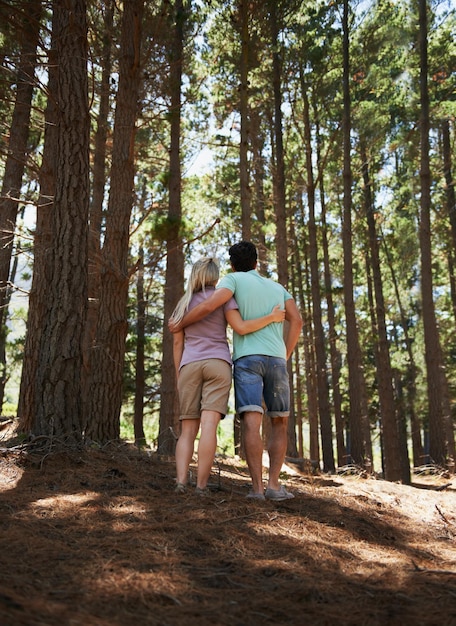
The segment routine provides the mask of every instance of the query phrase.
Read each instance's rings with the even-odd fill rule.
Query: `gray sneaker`
[[[265,497],[270,500],[278,501],[282,501],[295,498],[293,494],[287,491],[282,484],[279,489],[275,490],[268,487],[265,492]]]
[[[265,500],[265,498],[264,494],[261,493],[249,492],[246,496],[247,499],[258,500]]]

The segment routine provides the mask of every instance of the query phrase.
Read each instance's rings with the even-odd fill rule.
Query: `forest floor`
[[[174,494],[174,463],[128,445],[97,449],[40,452],[14,442],[2,431],[0,442],[0,624],[4,626],[129,626],[133,625],[186,626],[329,625],[378,626],[456,626],[456,477],[439,474],[414,474],[412,487],[357,475],[313,475],[291,464],[284,465],[282,481],[296,498],[283,502],[246,500],[250,480],[243,461],[220,458],[214,468],[209,496],[196,496],[193,489],[183,495]]]

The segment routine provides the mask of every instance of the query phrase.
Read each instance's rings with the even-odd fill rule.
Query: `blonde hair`
[[[171,317],[174,323],[178,323],[182,320],[188,309],[188,307],[194,294],[200,291],[204,291],[207,286],[215,286],[219,278],[219,266],[217,260],[212,257],[206,257],[199,260],[193,265],[185,294],[179,301]]]

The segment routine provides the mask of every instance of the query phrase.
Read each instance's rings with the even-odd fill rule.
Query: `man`
[[[187,313],[179,325],[168,324],[172,333],[199,320],[225,303],[234,295],[243,319],[248,320],[268,314],[277,304],[285,309],[285,318],[289,324],[286,339],[283,337],[283,323],[273,323],[262,329],[246,335],[233,334],[233,344],[234,378],[236,409],[243,421],[245,455],[252,481],[252,489],[247,497],[257,499],[286,500],[294,497],[279,481],[279,476],[285,457],[287,445],[287,426],[290,409],[290,390],[286,362],[292,353],[301,332],[302,320],[294,299],[279,283],[263,277],[257,271],[257,250],[251,242],[242,241],[228,249],[233,272],[222,279],[213,295]],[[260,432],[263,413],[263,399],[271,422],[271,435],[268,448],[270,462],[267,488],[264,492],[262,473],[263,445]]]

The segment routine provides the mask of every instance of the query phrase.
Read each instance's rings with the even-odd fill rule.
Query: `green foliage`
[[[178,219],[172,216],[162,216],[156,215],[151,231],[152,236],[159,242],[164,242],[170,239],[172,239],[179,235],[183,235],[186,227],[184,220]]]
[[[13,403],[9,402],[4,402],[1,411],[2,416],[7,417],[16,417],[17,415],[17,405]]]
[[[159,426],[158,421],[158,416],[157,413],[154,417],[146,416],[143,424],[146,443],[149,447],[153,448],[158,436],[158,430]],[[131,442],[135,441],[133,421],[131,416],[127,413],[123,412],[120,422],[120,439]]]
[[[233,420],[228,416],[221,420],[217,429],[217,452],[224,456],[234,456],[234,425]]]

